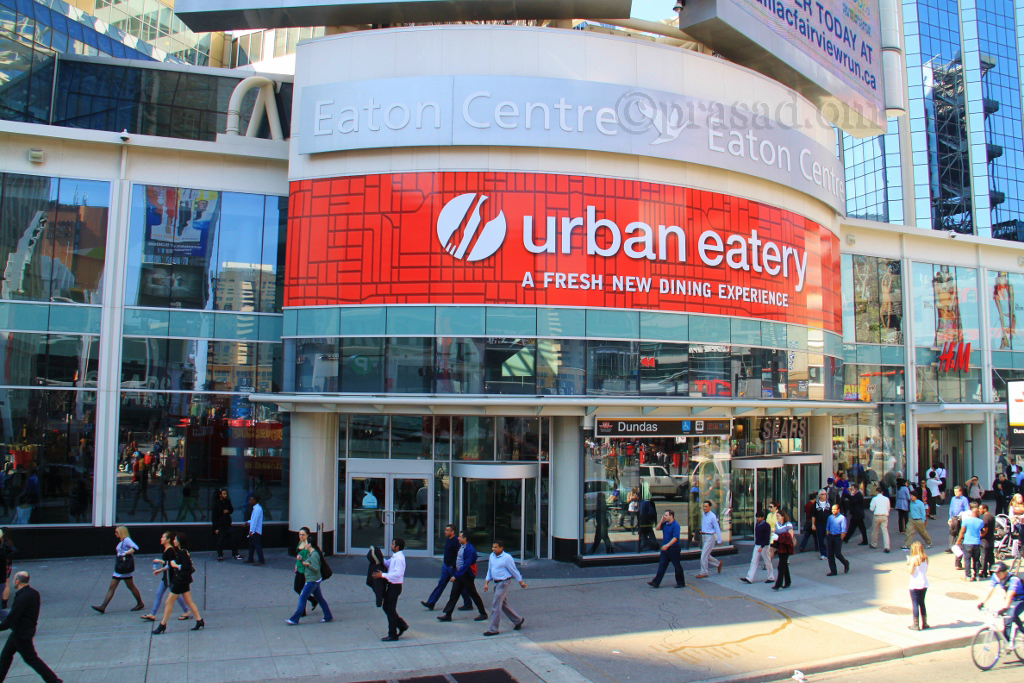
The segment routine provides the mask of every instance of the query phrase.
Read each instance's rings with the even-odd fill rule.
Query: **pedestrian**
[[[213,529],[217,544],[217,562],[223,561],[224,548],[228,546],[231,550],[231,555],[234,559],[241,560],[232,526],[233,522],[232,517],[234,510],[227,488],[220,488],[215,495],[214,502],[211,508],[211,518]]]
[[[156,497],[156,502],[153,506],[150,522],[156,522],[159,514],[161,521],[165,522],[169,521],[165,510],[166,496],[166,480],[159,468],[155,473]]]
[[[908,514],[909,518],[907,524],[907,535],[904,544],[901,549],[909,549],[909,545],[916,534],[921,536],[929,549],[932,544],[931,539],[926,528],[926,509],[924,503],[918,498],[921,492],[916,489],[910,492],[910,500]]]
[[[296,595],[302,595],[306,585],[306,568],[305,561],[309,554],[309,550],[304,547],[304,542],[307,541],[311,532],[307,527],[302,527],[298,532],[299,541],[297,547],[297,551],[296,564],[293,573],[293,589]],[[307,600],[310,604],[313,611],[319,604],[318,598],[310,592],[307,596]],[[301,616],[308,616],[305,607],[303,603]]]
[[[637,553],[642,552],[646,550],[659,547],[654,533],[654,529],[657,519],[657,511],[653,501],[648,497],[641,499],[640,503],[639,524],[639,531],[637,545]]]
[[[599,492],[596,499],[595,528],[595,536],[589,554],[595,554],[603,541],[604,542],[606,555],[615,553],[614,547],[609,535],[610,514],[607,502],[604,493]]]
[[[983,522],[983,527],[981,535],[980,551],[981,555],[981,572],[980,577],[988,580],[991,567],[995,564],[994,551],[996,528],[996,517],[991,513],[987,504],[983,503],[979,507],[979,515]]]
[[[808,540],[813,538],[815,543],[815,549],[818,550],[818,545],[817,536],[814,530],[813,519],[813,513],[817,496],[813,494],[809,494],[807,502],[803,505],[804,519],[804,523],[802,529],[802,535],[797,552],[804,552]]]
[[[722,561],[711,556],[711,554],[716,545],[721,543],[721,531],[717,517],[712,510],[712,505],[710,501],[705,500],[702,505],[703,512],[701,522],[702,549],[700,558],[701,570],[696,578],[708,578],[709,563],[715,563],[719,574],[722,570]]]
[[[321,589],[322,577],[321,570],[323,559],[322,553],[310,540],[311,531],[306,527],[302,527],[299,531],[299,540],[296,557],[297,565],[303,567],[305,583],[300,593],[296,611],[286,622],[291,625],[297,625],[300,618],[306,615],[305,605],[307,601],[313,602],[314,610],[318,602],[322,609],[323,616],[320,623],[328,623],[334,620],[329,606],[322,594]]]
[[[838,575],[836,561],[840,561],[844,567],[844,573],[849,573],[850,564],[843,555],[842,550],[843,537],[847,529],[847,521],[840,511],[839,505],[833,505],[832,514],[829,518],[826,525],[826,543],[828,556],[829,573],[825,576],[834,576]]]
[[[898,528],[900,534],[906,534],[909,517],[910,495],[910,489],[906,481],[901,478],[897,481],[896,502],[895,506],[898,514]]]
[[[785,512],[781,511],[778,517],[779,521],[775,529],[777,535],[776,548],[776,555],[779,559],[779,564],[776,581],[773,587],[775,591],[790,587],[791,581],[789,566],[789,559],[795,549],[795,538],[793,530],[793,526]]]
[[[986,491],[980,485],[978,477],[975,476],[968,480],[966,490],[968,499],[979,504],[980,504]]]
[[[629,517],[629,529],[635,534],[637,533],[638,515],[639,511],[640,495],[639,487],[633,486],[627,499],[627,509]]]
[[[965,572],[965,581],[976,581],[980,578],[981,568],[980,556],[981,548],[981,535],[985,522],[980,518],[979,508],[972,500],[969,514],[962,521],[961,530],[957,542],[963,552],[963,565]]]
[[[455,563],[455,571],[451,580],[453,587],[448,601],[443,609],[443,614],[436,619],[443,622],[452,621],[452,614],[461,595],[466,591],[478,611],[478,615],[474,620],[482,621],[487,619],[486,609],[480,596],[475,587],[475,574],[473,568],[478,559],[477,553],[473,545],[469,542],[467,532],[463,530],[458,537],[459,548]]]
[[[445,542],[441,572],[438,583],[426,601],[421,601],[422,605],[428,609],[433,610],[437,602],[441,597],[455,575],[456,560],[461,547],[453,524],[447,524],[444,530]],[[473,607],[468,591],[463,589],[462,596],[464,604],[458,609],[462,611],[471,611]]]
[[[818,495],[813,512],[812,523],[812,530],[815,534],[820,560],[826,560],[827,556],[826,537],[826,529],[828,520],[831,514],[832,505],[828,504],[827,493],[825,489],[820,489]]]
[[[164,605],[163,616],[157,628],[152,631],[155,636],[164,633],[176,599],[180,596],[184,599],[197,623],[189,630],[196,631],[205,628],[205,622],[193,600],[190,591],[190,585],[193,581],[194,567],[188,549],[188,538],[184,532],[176,532],[173,542],[176,552],[175,558],[168,563],[175,571],[174,577],[169,589],[169,593]]]
[[[774,530],[778,521],[778,512],[780,509],[780,504],[776,501],[770,501],[767,506],[767,512],[765,518],[771,532],[770,534],[768,550],[768,562],[765,563],[767,567],[774,555],[774,548],[771,546],[775,539],[775,535]]]
[[[175,571],[169,563],[177,557],[173,542],[176,533],[172,531],[166,531],[162,534],[160,542],[163,549],[162,557],[153,560],[153,574],[158,577],[158,581],[152,613],[140,616],[142,620],[155,621],[157,612],[163,608],[165,593],[173,582]],[[183,612],[178,620],[187,620],[191,618],[191,614],[183,598],[179,596],[177,601]]]
[[[1004,631],[1004,637],[1007,643],[1012,643],[1010,633],[1012,624],[1016,624],[1018,632],[1024,633],[1024,626],[1021,616],[1024,611],[1024,582],[1018,577],[1010,573],[1006,563],[999,562],[993,568],[990,580],[990,591],[978,605],[979,610],[983,608],[985,604],[992,596],[997,587],[1002,588],[1006,596],[1004,606],[999,609],[999,614],[1004,616],[1008,613],[1011,618],[1005,620]]]
[[[680,561],[680,541],[681,529],[672,510],[666,510],[656,528],[663,533],[663,542],[660,548],[659,565],[656,576],[647,584],[655,588],[659,587],[669,564],[671,562],[675,571],[676,588],[685,588],[685,578]]]
[[[4,585],[0,602],[1,609],[7,609],[10,593],[10,578],[13,566],[13,556],[17,552],[9,533],[7,527],[0,527],[0,569],[3,573],[4,579]]]
[[[134,553],[138,551],[138,547],[131,539],[127,527],[123,525],[116,527],[115,534],[119,541],[116,547],[115,569],[104,600],[100,606],[91,607],[102,615],[110,602],[119,584],[123,581],[138,602],[130,611],[140,611],[145,607],[138,589],[134,584],[133,575],[135,568],[135,562]]]
[[[873,548],[877,548],[879,532],[881,532],[885,553],[890,553],[890,539],[888,529],[888,520],[891,508],[889,498],[883,494],[881,487],[875,489],[876,495],[871,499],[870,506],[870,510],[873,516],[871,546]]]
[[[928,493],[929,509],[929,519],[936,519],[937,508],[941,495],[940,486],[942,485],[940,480],[933,471],[926,479],[924,483]]]
[[[393,642],[398,641],[400,637],[408,628],[408,623],[397,614],[397,603],[402,590],[406,565],[404,550],[405,542],[403,538],[394,538],[391,545],[392,557],[383,561],[387,572],[376,571],[372,574],[373,578],[386,580],[388,584],[386,589],[382,607],[388,619],[388,635],[380,640],[384,642]]]
[[[963,488],[958,485],[953,488],[954,495],[950,500],[948,521],[949,531],[949,546],[946,551],[948,553],[953,553],[952,547],[957,543],[961,526],[961,516],[965,511],[969,510],[969,501],[963,494]],[[962,568],[961,558],[957,557],[955,563],[955,568],[958,569]]]
[[[910,576],[908,585],[913,613],[913,623],[908,627],[912,630],[924,630],[929,628],[927,621],[927,611],[925,605],[925,597],[929,584],[927,576],[928,566],[928,560],[921,541],[914,541],[910,549],[910,553],[907,559],[907,565]]]
[[[756,571],[761,561],[766,565],[768,577],[765,583],[775,583],[775,574],[769,550],[771,543],[771,537],[775,535],[774,528],[767,522],[765,512],[760,509],[756,514],[756,523],[754,529],[754,545],[749,569],[747,575],[740,580],[747,584],[752,584],[756,575]]]
[[[40,594],[29,585],[30,579],[28,572],[20,571],[14,575],[15,598],[11,610],[0,624],[0,631],[10,630],[11,634],[0,654],[0,681],[4,681],[12,665],[15,652],[20,654],[25,664],[31,668],[47,683],[63,683],[56,675],[40,658],[35,650],[33,642],[36,631],[40,609]]]
[[[517,613],[508,605],[507,598],[512,579],[517,580],[521,588],[525,589],[526,585],[511,555],[504,553],[503,541],[497,538],[492,544],[492,551],[488,563],[488,571],[485,578],[484,592],[488,592],[489,582],[493,580],[495,584],[494,596],[492,600],[490,627],[483,635],[490,636],[498,635],[499,631],[500,616],[504,613],[507,618],[514,624],[514,630],[521,630],[525,622],[524,618]]]
[[[844,542],[848,542],[855,531],[859,529],[862,535],[862,542],[858,545],[868,545],[868,538],[865,523],[865,502],[863,493],[859,490],[859,485],[855,483],[851,483],[849,489],[849,495],[847,500],[848,510],[850,515],[849,526],[848,530],[844,538]]]
[[[254,563],[254,552],[258,557],[258,562],[255,566],[261,566],[265,564],[264,554],[261,540],[264,514],[258,498],[255,494],[251,494],[248,499],[252,509],[251,515],[249,521],[248,539],[249,551],[248,558],[245,563],[251,564]]]

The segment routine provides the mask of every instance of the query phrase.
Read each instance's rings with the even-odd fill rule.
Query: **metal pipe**
[[[227,112],[227,118],[226,135],[239,135],[240,119],[240,109],[243,98],[254,87],[274,86],[274,81],[264,77],[258,76],[254,76],[243,79],[235,88],[230,99]]]

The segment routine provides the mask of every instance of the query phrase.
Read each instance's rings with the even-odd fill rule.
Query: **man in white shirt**
[[[513,578],[518,581],[522,588],[526,588],[526,584],[523,580],[513,558],[508,554],[503,552],[503,541],[496,539],[492,544],[492,552],[489,557],[487,574],[485,579],[484,592],[488,590],[489,582],[493,580],[495,584],[495,591],[492,603],[492,610],[489,630],[482,635],[489,636],[498,635],[501,614],[504,613],[515,625],[513,630],[520,630],[526,620],[516,613],[507,603],[507,592]]]
[[[869,508],[873,516],[871,548],[877,548],[878,536],[880,530],[884,544],[884,553],[890,553],[890,539],[888,529],[888,518],[891,508],[890,500],[887,496],[883,495],[881,488],[875,488],[876,494],[871,500]]]
[[[408,629],[408,623],[397,614],[397,602],[402,590],[406,565],[404,550],[405,541],[401,538],[394,538],[391,545],[392,557],[383,561],[388,573],[377,571],[372,574],[373,578],[384,578],[388,583],[382,607],[388,619],[388,635],[380,640],[384,642],[391,642],[398,641],[400,636]]]
[[[713,511],[711,501],[704,501],[702,505],[701,529],[702,535],[702,550],[700,558],[700,572],[695,578],[708,578],[709,563],[716,564],[718,573],[722,572],[722,562],[711,555],[712,551],[721,541],[721,532],[717,517]]]
[[[258,498],[254,495],[250,495],[249,500],[252,505],[252,510],[249,522],[248,540],[249,548],[249,554],[246,563],[254,563],[254,552],[258,557],[257,567],[265,564],[264,554],[261,540],[264,515],[262,507],[259,503]]]

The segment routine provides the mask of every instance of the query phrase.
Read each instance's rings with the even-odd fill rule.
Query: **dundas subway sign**
[[[427,172],[343,177],[292,182],[284,305],[463,304],[546,305],[658,310],[751,317],[811,326],[834,332],[841,331],[838,239],[826,228],[792,212],[729,195],[661,184],[580,176],[528,173]]]
[[[561,79],[501,76],[429,76],[320,84],[302,88],[297,131],[299,153],[307,155],[357,149],[428,146],[504,146],[574,149],[638,155],[700,164],[764,178],[813,196],[845,215],[845,176],[833,149],[820,144],[811,134],[829,126],[822,120],[800,120],[795,93],[792,101],[777,103],[774,108],[748,103],[726,104],[669,92],[613,84]]]

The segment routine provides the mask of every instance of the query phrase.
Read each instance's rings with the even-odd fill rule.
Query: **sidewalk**
[[[68,683],[215,683],[225,681],[360,681],[397,679],[402,672],[447,673],[499,667],[506,669],[523,683],[596,683],[654,680],[706,681],[724,679],[770,680],[791,675],[793,669],[814,670],[812,662],[876,661],[941,647],[970,638],[980,625],[974,606],[987,590],[986,584],[967,583],[952,568],[952,556],[945,554],[946,529],[941,519],[928,525],[936,546],[930,550],[929,631],[911,632],[902,537],[894,533],[892,554],[852,544],[844,549],[852,565],[850,574],[826,578],[827,567],[812,550],[792,559],[793,588],[775,593],[765,583],[741,584],[749,562],[749,548],[727,559],[722,573],[697,581],[695,562],[686,562],[687,589],[673,590],[671,576],[658,591],[646,585],[654,567],[580,568],[538,560],[523,567],[528,590],[513,588],[510,598],[527,623],[518,633],[504,620],[500,637],[484,638],[485,623],[472,621],[472,613],[455,612],[455,623],[441,623],[418,603],[434,587],[440,564],[435,560],[412,560],[398,610],[412,626],[399,643],[381,643],[387,624],[365,584],[364,558],[333,558],[334,577],[323,585],[336,622],[321,625],[319,611],[296,627],[285,624],[297,601],[292,589],[292,561],[280,551],[272,551],[264,568],[229,560],[218,564],[211,553],[194,554],[197,571],[193,594],[208,624],[204,631],[189,633],[190,622],[169,621],[167,635],[150,636],[151,624],[128,610],[134,602],[122,585],[104,616],[88,607],[103,600],[114,558],[22,562],[44,600],[36,645],[41,657]],[[37,681],[35,674],[16,659],[8,681]],[[154,583],[141,570],[135,575],[149,607]],[[148,556],[140,556],[139,570],[149,566]]]

